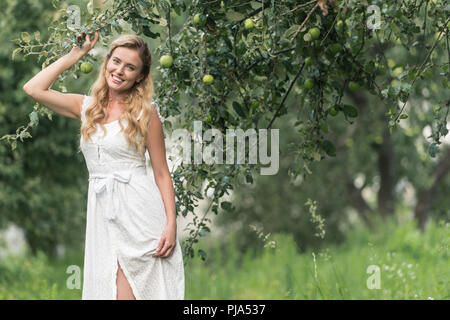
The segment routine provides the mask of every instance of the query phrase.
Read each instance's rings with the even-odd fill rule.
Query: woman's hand
[[[176,244],[176,224],[172,223],[168,224],[167,224],[163,232],[159,243],[156,249],[156,253],[152,255],[155,257],[161,256],[162,258],[166,258],[170,256],[173,252]]]
[[[93,39],[91,41],[91,34],[86,34],[85,42],[83,44],[81,48],[77,46],[73,47],[70,53],[70,54],[74,54],[78,56],[80,59],[90,51],[95,45],[99,37],[99,31],[96,31]]]

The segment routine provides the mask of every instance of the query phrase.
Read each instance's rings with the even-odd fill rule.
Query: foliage
[[[3,140],[0,144],[0,229],[13,223],[23,229],[27,243],[33,251],[43,250],[48,254],[56,254],[56,249],[59,244],[81,249],[84,245],[84,236],[87,187],[87,173],[82,156],[78,149],[79,121],[53,114],[50,110],[33,104],[31,99],[24,94],[22,85],[41,69],[32,64],[34,56],[24,60],[17,56],[12,62],[11,53],[16,45],[9,39],[21,34],[20,30],[41,29],[40,36],[43,40],[50,36],[46,28],[54,12],[48,10],[52,1],[30,1],[9,1],[0,14],[0,19],[5,24],[0,30],[0,37],[4,43],[0,52],[1,76],[0,83],[0,126],[2,133],[17,131],[18,135],[24,137],[23,143],[17,143],[22,139],[12,140],[12,149]],[[66,79],[67,85],[79,92],[85,92],[88,78],[82,77],[75,81]],[[23,120],[31,120],[26,126],[22,126]],[[33,138],[32,142],[26,138],[28,132]]]
[[[341,113],[329,120],[328,130],[335,136],[337,156],[324,161],[316,161],[308,167],[314,173],[306,178],[298,177],[291,182],[288,174],[289,168],[295,160],[293,155],[288,152],[297,145],[298,138],[294,125],[295,119],[280,118],[280,149],[288,151],[282,155],[278,174],[271,176],[256,176],[252,184],[242,180],[234,185],[232,198],[233,210],[222,210],[214,222],[221,232],[239,232],[237,244],[241,251],[256,245],[255,236],[249,225],[264,225],[266,232],[291,234],[301,250],[345,242],[349,231],[357,227],[355,222],[362,222],[361,215],[362,208],[352,196],[355,190],[367,206],[367,215],[374,228],[385,221],[374,219],[379,215],[380,187],[383,171],[378,162],[383,157],[381,146],[385,144],[383,113],[378,100],[372,97],[364,105],[360,104],[361,112],[354,124],[347,127],[343,121],[345,116]],[[402,129],[390,134],[392,150],[392,197],[394,201],[394,209],[400,214],[396,217],[399,222],[412,219],[417,203],[417,196],[422,190],[430,187],[437,162],[445,163],[447,158],[440,155],[434,159],[427,154],[427,149],[430,144],[425,128],[429,129],[428,123],[434,117],[427,98],[443,94],[435,82],[431,81],[424,87],[430,90],[429,96],[414,101],[415,107],[409,112],[409,117],[402,125]],[[435,198],[432,205],[428,210],[429,217],[450,221],[450,200],[448,196],[450,188],[450,176],[446,175],[432,194]],[[316,231],[306,204],[309,198],[317,201],[317,213],[324,217],[326,234],[325,239],[321,242],[315,235]],[[393,56],[402,58],[404,53],[395,50],[386,54],[389,59]],[[346,97],[345,103],[353,102],[351,98]]]
[[[348,234],[348,241],[339,246],[332,245],[319,251],[311,250],[301,253],[290,235],[277,233],[271,236],[276,245],[264,248],[260,255],[253,248],[249,248],[240,256],[236,241],[240,234],[230,234],[225,238],[213,238],[209,235],[201,240],[199,246],[211,253],[205,262],[193,259],[186,269],[186,299],[378,299],[447,300],[449,296],[449,225],[441,222],[437,223],[433,221],[425,233],[418,232],[415,223],[411,222],[400,226],[396,223],[387,223],[375,233],[363,228],[351,229]],[[9,257],[0,261],[0,299],[81,299],[81,290],[66,288],[67,276],[66,270],[69,265],[80,265],[83,258],[82,252],[70,254],[61,260],[48,259],[45,255],[39,254],[35,257]],[[366,284],[370,274],[366,271],[370,265],[380,266],[380,289],[368,289]],[[262,248],[262,238],[258,244]]]
[[[449,65],[448,42],[448,7],[443,0],[427,1],[372,1],[382,12],[380,29],[370,30],[367,23],[374,17],[367,13],[368,1],[305,1],[299,4],[297,0],[275,1],[167,1],[121,0],[100,5],[95,1],[90,12],[83,11],[82,30],[100,28],[103,44],[110,40],[113,29],[120,32],[119,18],[130,24],[135,33],[166,39],[154,52],[158,57],[169,53],[175,60],[170,68],[158,68],[161,78],[155,88],[162,115],[178,117],[177,127],[192,129],[192,120],[203,120],[205,129],[217,127],[224,135],[227,128],[273,128],[275,120],[286,114],[296,119],[297,142],[291,152],[297,156],[289,169],[290,179],[308,175],[310,166],[314,161],[327,159],[336,155],[335,136],[327,130],[331,117],[328,112],[332,108],[345,116],[339,121],[350,126],[359,115],[358,106],[342,102],[344,93],[357,87],[378,98],[385,117],[386,125],[392,134],[410,116],[406,112],[407,102],[423,95],[419,85],[421,80],[436,79],[443,90],[448,90]],[[173,174],[177,200],[177,211],[185,216],[190,212],[193,216],[191,235],[185,246],[187,257],[194,257],[193,244],[198,242],[198,237],[209,233],[207,210],[200,219],[194,209],[203,195],[199,192],[204,180],[214,192],[209,209],[217,215],[223,197],[241,177],[250,183],[261,165],[210,165],[203,163],[197,166],[181,164]],[[20,38],[14,40],[18,47],[13,56],[35,54],[44,60],[43,67],[66,53],[76,41],[78,30],[69,30],[66,23],[71,17],[63,7],[50,28],[51,32],[46,43],[41,44],[35,32],[23,32]],[[438,111],[435,118],[430,120],[433,142],[428,149],[431,156],[436,155],[443,136],[447,134],[446,124],[449,105],[448,97],[437,95],[429,99]],[[411,55],[409,62],[388,60],[383,53],[395,46],[405,48]],[[14,148],[19,139],[30,137],[24,130],[3,137]],[[288,102],[294,88],[300,94],[301,109],[295,111]],[[188,17],[178,31],[171,28],[173,16],[182,14]],[[60,88],[64,91],[67,78],[78,77],[78,70],[73,68],[61,76]],[[255,20],[255,27],[250,30],[243,27],[247,18]],[[195,24],[192,18],[199,13],[205,17],[205,23]],[[212,84],[205,84],[202,80],[205,73],[214,77]],[[163,125],[169,133],[175,126],[167,119]],[[36,126],[36,113],[32,113],[31,127]],[[314,39],[318,32],[308,32],[312,28],[319,28],[319,37]],[[163,27],[161,34],[155,31],[155,25]],[[306,57],[312,58],[312,63],[306,66]],[[86,56],[87,60],[95,62],[96,57]],[[66,3],[54,0],[54,6]],[[307,87],[302,84],[311,78]]]
[[[187,269],[186,289],[190,299],[426,299],[448,299],[450,293],[448,289],[448,246],[449,226],[443,222],[437,223],[433,221],[425,233],[419,233],[414,221],[400,225],[391,222],[384,225],[375,233],[364,228],[356,228],[349,231],[347,241],[339,246],[331,245],[319,250],[301,251],[290,235],[277,233],[272,236],[277,248],[265,248],[260,255],[250,248],[239,254],[237,242],[239,234],[234,234],[222,242],[220,238],[203,240],[199,245],[211,254],[204,264],[195,260]],[[369,290],[365,284],[370,275],[366,269],[371,265],[378,265],[381,270],[381,288]]]

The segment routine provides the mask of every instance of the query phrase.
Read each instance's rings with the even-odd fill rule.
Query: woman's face
[[[142,80],[143,76],[140,74],[143,64],[140,58],[137,50],[125,47],[117,47],[113,52],[107,64],[105,76],[110,90],[120,92],[125,91],[133,86],[136,81]]]

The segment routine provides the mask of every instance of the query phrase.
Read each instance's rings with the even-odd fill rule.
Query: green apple
[[[195,15],[193,19],[194,24],[198,26],[203,26],[205,22],[204,16],[202,14],[198,13],[196,14]]]
[[[247,30],[252,30],[254,27],[254,23],[252,19],[248,18],[249,19],[246,19],[244,23],[246,31]]]
[[[342,51],[342,46],[338,43],[336,43],[332,45],[331,48],[332,53],[336,54]]]
[[[332,107],[329,109],[329,114],[334,117],[335,116],[338,114],[338,110],[336,108]]]
[[[83,62],[80,67],[81,71],[86,74],[91,72],[93,68],[92,64],[91,64],[88,62]]]
[[[172,56],[168,55],[163,55],[160,59],[160,63],[164,68],[168,68],[172,66],[173,62],[173,60]]]
[[[308,66],[312,64],[312,58],[311,57],[307,57],[305,60],[305,65]]]
[[[304,83],[305,88],[309,90],[313,88],[315,84],[314,80],[309,78],[310,79],[306,79]]]
[[[353,81],[350,81],[348,86],[350,90],[354,92],[358,90],[359,88],[359,84]]]
[[[207,84],[211,84],[213,81],[213,76],[209,74],[205,75],[203,78],[203,82]]]
[[[315,27],[313,28],[311,28],[308,32],[310,35],[312,39],[312,40],[316,40],[320,36],[320,32],[319,28]]]

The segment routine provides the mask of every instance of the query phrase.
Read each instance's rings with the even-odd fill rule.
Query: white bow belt
[[[131,176],[131,172],[114,172],[107,174],[93,174],[89,176],[89,180],[94,180],[94,186],[95,194],[98,195],[106,191],[106,197],[107,205],[105,214],[105,218],[113,221],[116,217],[119,206],[117,194],[115,197],[115,195],[117,188],[117,183],[124,183],[128,184],[130,180]],[[93,203],[96,204],[97,200],[96,198]],[[93,211],[95,212],[95,204]]]

